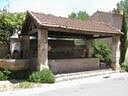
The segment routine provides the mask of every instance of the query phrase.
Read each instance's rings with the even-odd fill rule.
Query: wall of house
[[[99,59],[97,58],[87,58],[81,59],[83,58],[79,58],[75,59],[54,59],[56,60],[53,59],[48,61],[49,66],[52,71],[56,74],[57,73],[66,73],[75,72],[86,71],[99,69]]]

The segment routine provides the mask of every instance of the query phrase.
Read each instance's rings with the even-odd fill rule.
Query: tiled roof
[[[58,28],[62,28],[71,30],[87,32],[100,33],[108,33],[117,34],[121,34],[120,30],[117,28],[116,28],[104,23],[105,22],[98,22],[93,20],[89,20],[83,21],[75,19],[71,19],[62,17],[59,17],[51,15],[47,15],[42,13],[28,12],[37,22],[40,26],[51,27]]]
[[[90,20],[94,20],[99,22],[103,22],[110,25],[111,26],[115,27],[121,30],[122,24],[122,15],[120,14],[118,14],[110,12],[104,12],[98,11],[92,15],[90,19]]]

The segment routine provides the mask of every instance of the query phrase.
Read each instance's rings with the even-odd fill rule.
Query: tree
[[[73,12],[67,16],[70,18],[74,18],[76,19],[85,20],[89,18],[89,17],[88,13],[85,11],[80,11],[77,13]]]
[[[125,61],[125,57],[128,45],[127,47],[127,34],[128,36],[127,32],[128,30],[127,29],[127,25],[126,18],[128,15],[128,0],[123,0],[118,3],[117,4],[117,8],[113,8],[115,9],[113,11],[117,13],[123,12],[123,18],[122,23],[122,27],[121,31],[125,34],[121,35],[120,39],[121,43],[120,50],[121,51],[120,64],[121,64]]]
[[[120,47],[121,51],[121,55],[120,62],[122,64],[124,62],[127,48],[127,24],[125,18],[125,12],[123,15],[122,26],[122,30],[121,31],[125,34],[121,35],[120,42],[121,40],[121,46]]]
[[[69,15],[67,16],[70,18],[77,18],[77,14],[73,12]]]
[[[120,13],[121,11],[125,12],[125,16],[126,15],[128,14],[128,0],[123,0],[119,2],[118,2],[116,6],[118,8],[114,8],[113,11],[117,13]]]
[[[25,14],[23,13],[11,13],[3,12],[4,11],[0,12],[0,44],[8,45],[9,43],[9,38],[12,34],[16,32],[21,31],[22,27],[22,24],[25,18]]]
[[[12,0],[1,0],[0,2],[3,3],[4,2],[5,3],[3,7],[3,8],[0,9],[0,46],[1,44],[4,45],[2,44],[7,45],[9,46],[9,38],[12,34],[21,30],[22,26],[22,24],[25,18],[25,14],[23,13],[9,13],[9,9],[10,1]]]

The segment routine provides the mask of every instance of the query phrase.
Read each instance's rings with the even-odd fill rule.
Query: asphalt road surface
[[[41,88],[38,88],[26,90],[22,90],[14,92],[9,92],[2,94],[0,94],[0,96],[128,96],[128,73],[114,73],[114,74],[103,76],[101,76],[86,78],[76,80],[60,82],[61,83],[54,83],[56,84],[42,86]]]

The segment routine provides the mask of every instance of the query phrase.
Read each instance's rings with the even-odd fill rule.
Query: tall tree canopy
[[[125,34],[121,35],[120,42],[121,40],[121,47],[120,45],[121,52],[121,56],[120,61],[121,65],[125,60],[125,57],[128,45],[127,47],[127,37],[128,33],[127,35],[128,28],[126,20],[127,20],[126,17],[127,15],[128,17],[128,0],[123,0],[118,3],[117,4],[117,8],[114,8],[113,12],[114,11],[117,13],[123,12],[123,18],[122,23],[122,27],[121,31]]]
[[[77,13],[73,12],[67,16],[70,18],[74,18],[82,20],[85,20],[89,18],[89,16],[87,12],[85,11],[80,11]]]
[[[115,8],[112,10],[118,13],[121,11],[126,13],[124,14],[127,15],[128,13],[128,0],[120,0],[122,1],[118,2],[116,7],[118,8]]]
[[[0,13],[0,44],[8,44],[9,37],[14,33],[20,31],[22,28],[22,24],[25,18],[25,14],[23,13],[9,13],[2,11]]]
[[[120,42],[121,40],[121,47],[120,45],[121,53],[120,63],[123,63],[125,59],[126,51],[128,46],[127,45],[127,25],[125,17],[125,14],[123,14],[122,26],[122,30],[121,31],[125,34],[121,35]]]

